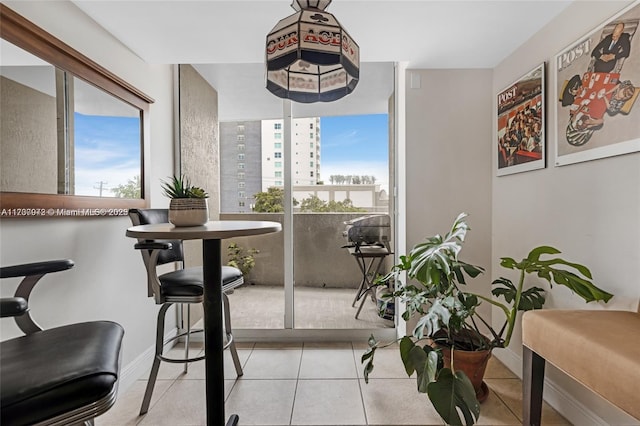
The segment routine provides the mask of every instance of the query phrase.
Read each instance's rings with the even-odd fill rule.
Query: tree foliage
[[[331,175],[329,178],[331,184],[342,185],[348,185],[371,184],[375,184],[376,180],[377,180],[375,176],[371,175]]]
[[[346,199],[342,201],[324,201],[315,195],[311,195],[299,202],[295,198],[293,201],[294,206],[300,205],[300,212],[366,212],[366,209],[355,207],[350,199]],[[254,212],[269,213],[277,213],[284,212],[284,192],[283,188],[271,187],[265,192],[261,192],[254,195],[256,202],[254,208]]]
[[[343,201],[329,201],[329,202],[322,200],[314,194],[309,197],[302,200],[300,204],[300,210],[303,212],[366,212],[366,209],[355,207],[350,199],[346,199]]]
[[[141,185],[140,174],[128,180],[127,184],[121,184],[111,190],[115,195],[115,197],[120,198],[136,199],[141,198]]]
[[[275,213],[284,212],[284,192],[283,188],[271,187],[265,192],[260,192],[254,195],[255,201],[254,211],[264,213]]]
[[[267,213],[277,213],[284,212],[284,190],[281,188],[275,187],[271,187],[265,192],[259,192],[254,195],[255,203],[253,210],[254,212]],[[298,202],[294,197],[293,202],[294,206],[298,205]]]

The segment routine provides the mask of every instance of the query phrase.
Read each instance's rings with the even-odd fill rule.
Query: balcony
[[[295,329],[361,329],[393,327],[393,321],[383,319],[378,314],[378,308],[370,298],[365,302],[359,317],[355,318],[359,302],[352,306],[358,288],[362,280],[362,273],[354,257],[343,246],[348,243],[342,233],[345,227],[344,222],[363,215],[363,213],[296,213],[293,220],[294,234],[294,305]],[[245,279],[245,284],[230,295],[233,327],[241,329],[284,329],[284,232],[273,234],[225,240],[223,248],[234,242],[246,250],[254,248],[260,251],[255,256],[255,266]],[[221,214],[221,220],[261,220],[283,222],[283,214],[257,213],[253,214]],[[381,272],[386,274],[392,264],[392,256],[388,256],[383,262]]]

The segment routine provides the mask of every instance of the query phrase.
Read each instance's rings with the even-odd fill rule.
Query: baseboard
[[[118,393],[122,394],[125,392],[151,368],[155,353],[155,344],[154,344],[121,369],[118,387]],[[173,337],[177,334],[177,328],[175,328],[165,335],[165,341]]]
[[[610,426],[609,424],[584,405],[570,396],[552,381],[545,377],[543,395],[546,402],[572,424],[583,426]],[[492,354],[504,364],[522,380],[522,358],[512,351],[508,349],[495,349]]]

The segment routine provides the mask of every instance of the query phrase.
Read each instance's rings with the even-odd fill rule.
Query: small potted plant
[[[234,242],[233,242],[228,245],[228,265],[240,269],[246,281],[250,272],[255,265],[255,255],[261,252],[257,249],[253,248],[248,249],[245,253],[245,249]]]
[[[591,272],[583,265],[566,261],[558,257],[545,260],[540,257],[559,254],[557,249],[543,245],[532,250],[527,257],[519,262],[507,257],[501,259],[501,266],[520,271],[518,284],[502,277],[493,281],[492,294],[494,298],[463,291],[466,276],[474,278],[484,271],[481,267],[469,264],[458,258],[467,232],[466,214],[462,213],[456,219],[451,229],[444,237],[436,235],[414,246],[408,255],[400,257],[400,262],[380,282],[396,282],[396,290],[388,295],[389,299],[399,298],[407,303],[403,317],[406,321],[418,314],[419,318],[411,335],[399,339],[400,355],[408,375],[417,374],[418,391],[427,394],[437,412],[448,425],[474,425],[480,415],[480,403],[489,393],[483,381],[484,370],[494,348],[505,348],[509,345],[519,311],[542,308],[545,301],[544,289],[537,287],[524,288],[525,275],[534,273],[546,281],[567,286],[588,302],[602,300],[607,301],[613,296],[597,287],[591,282]],[[476,311],[483,300],[499,308],[505,313],[505,324],[497,331]],[[369,348],[363,355],[365,382],[373,369],[373,362],[376,349],[388,346],[398,341],[382,344],[371,335],[369,342]],[[410,284],[403,285],[398,279],[401,271],[406,271],[408,279],[416,280],[418,285]],[[480,323],[490,331],[488,336],[480,332]]]
[[[209,219],[209,214],[207,201],[208,195],[202,188],[192,185],[189,179],[185,175],[174,176],[168,181],[162,181],[162,188],[166,196],[170,198],[169,215],[169,221],[176,226],[197,226],[205,224]]]

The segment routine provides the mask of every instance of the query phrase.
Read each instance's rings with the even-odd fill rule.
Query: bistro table
[[[126,232],[127,237],[147,239],[186,240],[202,239],[204,293],[203,297],[206,395],[206,410],[207,426],[220,426],[225,424],[224,401],[223,334],[222,305],[222,290],[221,275],[222,267],[221,240],[228,238],[272,233],[281,231],[281,223],[265,221],[228,221],[210,221],[201,226],[187,227],[177,227],[169,223],[142,225],[130,227]]]

